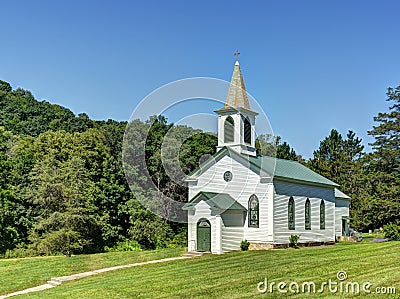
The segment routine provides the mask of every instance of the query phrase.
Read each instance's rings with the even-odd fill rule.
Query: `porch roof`
[[[335,188],[335,198],[338,199],[348,200],[349,202],[350,198],[350,197],[341,191],[339,189]]]
[[[184,210],[190,210],[194,209],[195,205],[202,200],[205,200],[207,204],[209,204],[212,208],[222,210],[239,210],[246,211],[248,210],[244,207],[228,194],[224,193],[204,192],[202,191],[197,194],[187,203],[181,208]]]

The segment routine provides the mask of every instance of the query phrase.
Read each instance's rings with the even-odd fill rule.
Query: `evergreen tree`
[[[387,101],[392,103],[388,112],[380,112],[373,120],[378,123],[368,134],[374,137],[375,141],[371,144],[373,148],[373,152],[368,155],[365,165],[366,175],[366,183],[365,187],[368,191],[368,202],[363,206],[369,206],[365,211],[365,217],[368,221],[365,223],[368,228],[377,228],[391,222],[395,222],[400,220],[400,85],[396,88],[388,88],[387,95]]]
[[[4,254],[6,250],[13,249],[21,240],[21,235],[19,231],[20,217],[20,205],[16,198],[15,190],[12,185],[12,173],[14,161],[11,158],[12,145],[15,137],[12,133],[7,131],[2,127],[0,127],[0,169],[1,173],[0,178],[0,254]],[[2,81],[0,81],[0,89],[1,85]]]
[[[360,230],[364,228],[363,221],[361,216],[362,207],[364,207],[365,195],[364,183],[365,178],[363,168],[364,146],[361,144],[362,140],[356,136],[354,132],[350,130],[345,139],[337,130],[332,129],[329,136],[320,142],[320,147],[313,153],[313,157],[307,162],[307,166],[313,170],[339,184],[342,191],[351,197],[350,214],[354,218],[350,225]]]
[[[346,139],[343,139],[342,135],[336,130],[332,129],[329,136],[320,142],[320,146],[313,154],[313,158],[310,159],[307,164],[313,170],[339,184],[344,192],[352,194],[355,192],[354,187],[354,176],[359,172],[360,168],[359,162],[363,155],[364,146],[361,144],[362,140],[356,136],[354,132],[350,130],[347,134]]]
[[[88,173],[84,166],[84,161],[80,158],[74,157],[64,162],[59,162],[54,156],[50,155],[43,160],[37,163],[32,173],[32,188],[30,196],[33,202],[41,212],[38,216],[37,220],[30,233],[29,239],[33,243],[29,246],[36,252],[40,254],[48,254],[78,252],[83,252],[88,246],[93,245],[96,236],[100,230],[97,224],[93,203],[94,190],[92,182],[88,178]]]
[[[297,161],[301,162],[302,160],[302,158],[298,155],[296,153],[294,149],[290,147],[290,146],[286,141],[278,145],[277,148],[276,157],[282,159]]]

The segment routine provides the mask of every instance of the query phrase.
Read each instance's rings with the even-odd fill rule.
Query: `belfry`
[[[226,146],[233,149],[238,152],[244,154],[254,156],[256,155],[255,142],[255,118],[258,113],[252,110],[250,106],[238,58],[238,51],[235,53],[236,57],[236,61],[224,107],[215,111],[218,115],[218,150]]]

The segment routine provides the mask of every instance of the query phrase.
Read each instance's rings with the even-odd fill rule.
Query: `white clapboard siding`
[[[240,163],[230,157],[231,156],[226,155],[209,168],[197,178],[197,183],[195,186],[191,186],[191,195],[193,196],[201,191],[205,191],[230,194],[233,198],[246,197],[256,192],[260,184],[260,179],[259,175]],[[225,182],[223,175],[226,171],[231,171],[233,175],[231,182]]]
[[[350,202],[346,200],[336,199],[335,212],[335,228],[336,236],[342,236],[342,217],[345,216],[349,217],[349,206]]]
[[[243,239],[243,227],[226,227],[222,226],[222,252],[224,252],[235,251],[240,250],[240,244]]]
[[[312,242],[318,242],[335,241],[335,236],[334,226],[335,222],[335,207],[334,188],[329,188],[286,182],[284,181],[274,180],[274,243],[288,243],[291,234],[300,235],[299,243]],[[291,196],[293,197],[295,205],[295,230],[288,230],[288,203]],[[310,201],[311,207],[311,230],[305,230],[305,205],[307,197]],[[325,229],[320,229],[320,207],[321,199],[323,199],[325,204]]]
[[[188,248],[189,251],[193,251],[197,250],[197,224],[200,219],[206,219],[210,222],[211,226],[211,252],[216,251],[215,245],[215,234],[216,236],[215,227],[215,216],[212,216],[212,212],[209,205],[203,201],[200,201],[196,206],[195,213],[189,211],[188,216],[188,221],[190,225],[188,227],[189,232],[188,233]]]
[[[267,243],[273,241],[272,221],[270,221],[272,217],[272,213],[269,214],[269,211],[272,210],[273,186],[272,184],[259,184],[258,188],[254,194],[256,194],[259,200],[259,228],[249,227],[248,224],[248,216],[246,219],[244,226],[244,238],[251,243]],[[248,201],[249,197],[244,198],[244,205],[248,210]]]
[[[246,218],[243,231],[240,235],[234,236],[235,239],[239,238],[246,239],[251,242],[263,242],[272,241],[272,230],[269,232],[268,219],[268,211],[271,204],[272,196],[272,184],[266,183],[261,183],[259,174],[227,155],[219,160],[212,166],[199,175],[197,179],[197,183],[191,183],[189,186],[189,199],[196,195],[199,191],[222,193],[228,194],[247,209],[250,196],[254,194],[258,197],[260,209],[260,221],[259,228],[248,228],[247,216]],[[224,180],[223,176],[226,171],[232,171],[232,179],[229,183]]]

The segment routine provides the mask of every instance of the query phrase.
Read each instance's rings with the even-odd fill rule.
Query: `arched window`
[[[248,117],[244,117],[246,118],[243,118],[244,124],[244,142],[248,144],[251,144],[252,140],[251,139],[251,125],[249,120]]]
[[[256,195],[254,195],[254,194],[250,196],[248,204],[248,226],[251,227],[259,227],[259,201]]]
[[[290,197],[288,204],[288,229],[290,230],[294,230],[295,228],[295,206],[294,202],[293,197]]]
[[[305,205],[305,229],[307,230],[311,230],[311,209],[310,200],[307,198]]]
[[[325,205],[324,200],[321,200],[320,207],[320,229],[325,229]]]
[[[224,126],[224,142],[227,143],[233,143],[234,141],[234,121],[232,117],[230,116],[228,116],[225,121]]]

